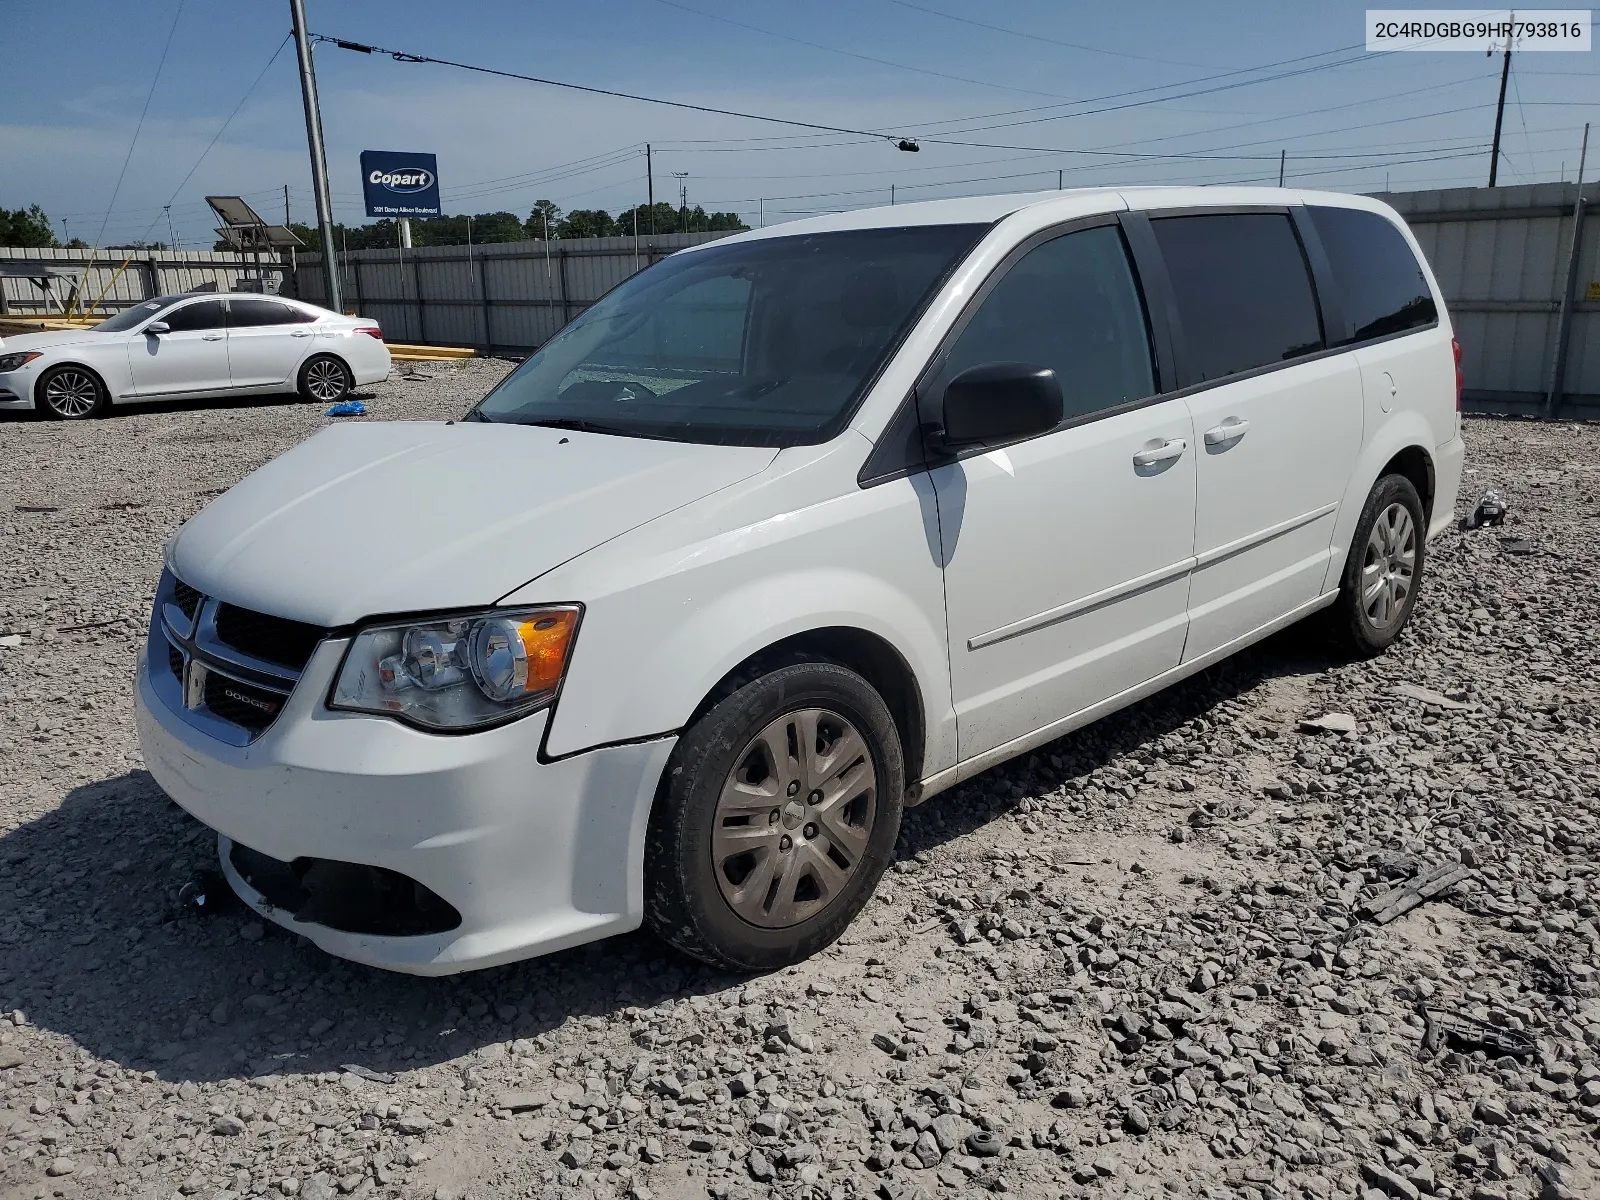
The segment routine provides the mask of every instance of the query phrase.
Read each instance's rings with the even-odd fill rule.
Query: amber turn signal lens
[[[525,691],[531,693],[553,690],[560,682],[577,622],[577,612],[572,610],[562,610],[539,615],[518,624],[518,633],[526,655],[527,667]]]

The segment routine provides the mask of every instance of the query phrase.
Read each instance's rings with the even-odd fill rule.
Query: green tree
[[[548,228],[550,237],[557,236],[556,230],[562,217],[562,210],[550,200],[542,199],[535,202],[525,226],[528,237],[536,239],[544,239]]]
[[[59,245],[53,232],[49,218],[39,205],[35,204],[25,209],[19,208],[14,210],[0,209],[0,245],[11,247],[53,248]]]
[[[616,225],[609,213],[601,209],[580,209],[570,211],[562,220],[556,230],[556,235],[561,238],[605,237],[615,235]]]
[[[639,236],[645,236],[680,231],[679,211],[673,206],[663,201],[652,205],[640,205],[619,214],[615,220],[618,233],[633,236],[636,227]]]

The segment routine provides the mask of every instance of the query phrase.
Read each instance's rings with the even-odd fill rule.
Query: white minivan
[[[1232,187],[1111,189],[951,200],[854,212],[757,230],[683,251],[632,277],[576,319],[457,422],[341,425],[321,432],[218,497],[170,542],[137,684],[138,725],[148,769],[176,802],[218,833],[222,871],[250,907],[337,955],[400,971],[435,975],[504,963],[647,925],[682,951],[727,969],[773,969],[829,945],[861,909],[892,857],[903,808],[1151,693],[1315,612],[1350,654],[1376,654],[1400,635],[1418,595],[1427,537],[1448,527],[1462,468],[1456,347],[1437,287],[1403,222],[1381,202],[1330,193]]]

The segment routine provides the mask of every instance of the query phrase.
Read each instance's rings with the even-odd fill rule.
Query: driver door
[[[166,311],[158,318],[169,326],[167,331],[159,334],[146,331],[134,338],[127,347],[135,394],[141,398],[227,390],[230,386],[225,306],[220,297],[191,301]]]
[[[976,452],[932,470],[945,571],[950,664],[961,760],[969,760],[1040,730],[1179,665],[1187,627],[1187,596],[1193,561],[1196,462],[1191,420],[1182,399],[1161,399],[1148,325],[1135,274],[1117,224],[1109,223],[1037,240],[1004,266],[920,394],[926,422],[949,380],[970,367],[994,361],[1053,368],[1063,390],[1065,419],[1045,435]]]

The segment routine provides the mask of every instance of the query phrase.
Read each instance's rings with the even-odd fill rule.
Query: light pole
[[[319,227],[326,292],[326,306],[336,312],[342,312],[342,294],[334,247],[334,233],[325,154],[311,47],[307,35],[303,0],[289,0],[297,54],[311,165],[314,198]]]

